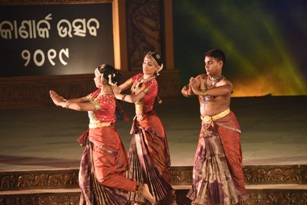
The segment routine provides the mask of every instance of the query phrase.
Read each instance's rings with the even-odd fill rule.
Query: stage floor
[[[56,169],[65,169],[78,168],[80,159],[83,149],[75,139],[87,129],[88,122],[87,113],[63,109],[55,106],[48,107],[8,109],[0,109],[0,171]],[[287,96],[279,97],[266,96],[262,97],[255,97],[233,98],[231,108],[237,116],[242,130],[241,140],[243,155],[243,165],[282,165],[307,164],[307,96]],[[192,166],[200,128],[199,107],[196,96],[189,99],[180,97],[176,99],[163,99],[163,105],[155,104],[155,109],[165,127],[170,148],[172,166]],[[130,118],[129,122],[117,121],[117,127],[126,148],[128,149],[131,137],[129,133],[134,111],[134,105],[126,103],[121,103]]]

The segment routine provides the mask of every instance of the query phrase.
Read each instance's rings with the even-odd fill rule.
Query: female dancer
[[[148,52],[144,59],[143,66],[143,73],[140,73],[132,77],[118,87],[114,86],[113,91],[116,98],[127,102],[135,104],[135,114],[131,130],[132,138],[128,155],[130,167],[127,175],[130,179],[135,180],[141,183],[148,183],[150,190],[158,204],[176,204],[176,199],[175,192],[170,184],[170,157],[168,143],[164,128],[160,120],[153,109],[154,102],[158,91],[158,84],[156,80],[156,77],[163,68],[160,55],[155,52]],[[130,191],[129,199],[132,203],[143,204],[147,201],[142,197]],[[129,89],[127,88],[131,88],[131,95],[119,94],[124,90]]]
[[[154,199],[150,192],[147,184],[143,184],[126,178],[124,175],[128,168],[128,160],[126,151],[117,132],[115,127],[116,117],[116,100],[113,94],[112,89],[109,83],[118,83],[120,75],[118,71],[111,66],[104,64],[95,69],[95,76],[94,80],[95,84],[98,89],[87,96],[75,99],[66,100],[51,89],[50,96],[55,105],[78,111],[88,111],[89,119],[89,130],[84,133],[79,139],[80,145],[86,145],[80,165],[79,179],[79,183],[81,190],[80,205],[108,204],[109,205],[124,205],[127,201],[127,192],[132,192],[145,198],[153,204]]]

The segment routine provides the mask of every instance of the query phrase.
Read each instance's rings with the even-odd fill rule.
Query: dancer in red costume
[[[116,98],[127,102],[135,104],[135,115],[131,131],[132,138],[128,155],[130,167],[128,174],[128,178],[135,180],[141,183],[148,183],[150,190],[158,204],[163,204],[172,205],[176,204],[176,199],[175,192],[170,184],[170,168],[171,164],[168,143],[164,128],[159,118],[153,109],[154,104],[158,91],[158,84],[156,78],[163,67],[160,55],[155,52],[150,52],[144,57],[143,66],[143,73],[140,73],[132,77],[118,87],[113,88]],[[143,197],[141,197],[133,192],[130,192],[129,199],[132,204],[145,204],[146,202]],[[131,88],[131,92],[129,95],[125,94],[119,94],[124,90]]]
[[[89,128],[79,139],[80,145],[85,147],[80,166],[79,179],[79,184],[82,191],[80,201],[80,205],[95,205],[99,204],[116,205],[123,205],[127,203],[127,193],[132,192],[146,198],[151,204],[155,203],[154,199],[150,192],[147,184],[137,182],[127,178],[124,175],[128,168],[128,160],[126,151],[117,132],[115,127],[116,117],[116,101],[110,83],[114,84],[118,83],[120,75],[118,71],[111,66],[104,64],[95,69],[95,76],[94,80],[95,84],[98,89],[92,93],[84,97],[66,100],[51,89],[50,96],[55,105],[68,109],[79,111],[87,111],[89,116]]]
[[[187,196],[192,200],[192,204],[199,205],[205,204],[212,205],[220,204],[227,205],[235,204],[246,201],[246,194],[242,164],[242,154],[240,140],[240,129],[239,124],[234,114],[230,109],[231,94],[233,87],[232,83],[222,75],[222,68],[225,62],[225,54],[220,50],[214,49],[205,53],[205,64],[206,74],[200,74],[195,78],[191,78],[188,86],[184,86],[181,91],[184,96],[189,97],[193,95],[197,95],[199,100],[202,125],[197,146],[193,170],[193,181],[192,188]]]

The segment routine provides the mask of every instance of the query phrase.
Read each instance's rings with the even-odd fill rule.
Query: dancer
[[[87,111],[89,116],[89,128],[79,139],[80,145],[85,146],[80,165],[79,178],[79,183],[81,190],[80,205],[92,205],[96,204],[119,205],[123,205],[127,203],[127,193],[132,192],[145,198],[154,205],[154,199],[150,192],[147,184],[141,183],[128,179],[124,175],[128,168],[128,160],[126,151],[115,127],[116,117],[116,100],[113,94],[112,89],[109,83],[113,84],[118,83],[120,77],[120,73],[110,65],[104,64],[95,69],[95,76],[94,80],[95,84],[98,89],[87,96],[75,99],[66,100],[51,89],[50,96],[55,105],[68,109],[79,111]]]
[[[114,86],[113,90],[116,98],[126,102],[133,103],[135,104],[135,117],[134,117],[131,131],[132,137],[128,155],[130,167],[127,176],[131,179],[135,180],[141,183],[148,183],[150,190],[158,204],[176,204],[176,199],[175,192],[170,184],[170,168],[171,164],[168,143],[164,128],[159,118],[153,109],[154,104],[158,91],[158,84],[156,78],[163,67],[160,55],[155,52],[148,52],[144,58],[143,65],[143,73],[136,74],[118,87]],[[133,192],[130,192],[129,199],[132,203],[143,204],[147,202],[141,197]],[[121,92],[130,88],[132,93],[128,94],[121,94]]]
[[[199,100],[201,119],[201,128],[197,147],[195,155],[193,171],[193,182],[192,187],[187,196],[191,199],[193,204],[198,205],[203,204],[207,204],[211,205],[220,204],[228,205],[246,201],[246,194],[242,164],[242,154],[240,140],[240,129],[239,124],[234,114],[230,109],[231,94],[233,87],[232,83],[222,75],[222,68],[225,62],[225,54],[220,50],[214,49],[205,53],[204,59],[206,74],[201,74],[194,78],[190,78],[189,86],[184,86],[181,91],[185,97],[189,97],[193,95],[197,95]]]

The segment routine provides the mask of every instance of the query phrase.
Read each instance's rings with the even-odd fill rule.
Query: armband
[[[142,90],[143,91],[145,95],[149,92],[149,87],[148,89],[147,87]]]
[[[132,85],[132,79],[131,78],[126,81],[125,82],[126,85],[128,86]]]
[[[92,101],[91,102],[94,106],[96,111],[97,110],[101,110],[101,107],[97,101]]]
[[[202,96],[206,96],[207,95],[206,90],[202,90],[201,93]]]

